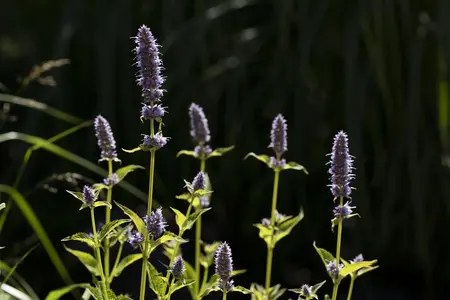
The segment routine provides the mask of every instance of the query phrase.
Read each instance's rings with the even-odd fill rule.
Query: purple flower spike
[[[148,135],[144,135],[143,140],[143,146],[148,149],[159,149],[163,147],[167,144],[169,138],[167,137],[161,136],[163,135],[159,132],[152,137]]]
[[[117,184],[119,182],[119,178],[117,174],[118,173],[114,173],[110,176],[112,177],[104,178],[104,180],[103,181],[105,185],[109,186],[113,186]]]
[[[203,190],[206,188],[206,184],[205,175],[201,170],[194,178],[192,182],[192,187],[194,191],[194,192],[201,189]]]
[[[139,70],[137,77],[137,84],[141,87],[143,100],[152,104],[159,101],[162,97],[163,91],[161,87],[164,81],[164,79],[161,74],[163,68],[161,58],[160,60],[159,46],[155,38],[148,27],[143,24],[138,30],[137,36],[135,38],[136,48],[135,46],[136,59]]]
[[[90,186],[86,185],[83,188],[83,200],[88,204],[92,204],[96,199],[97,198],[95,192]]]
[[[189,112],[191,129],[190,133],[193,139],[197,142],[201,144],[208,143],[210,140],[210,132],[207,119],[203,111],[202,107],[194,103],[193,102],[189,108]]]
[[[284,117],[280,114],[278,114],[273,121],[271,130],[270,135],[271,144],[270,142],[269,148],[273,149],[278,159],[281,157],[283,153],[287,151],[287,123]]]
[[[94,119],[94,124],[95,134],[97,138],[98,145],[101,151],[101,160],[113,160],[117,159],[116,143],[109,123],[103,116],[99,115]]]
[[[144,240],[144,238],[142,234],[140,234],[137,230],[133,230],[129,232],[127,241],[133,248],[137,248]]]
[[[352,173],[353,167],[353,157],[349,154],[348,139],[347,135],[344,131],[339,131],[334,138],[333,146],[331,154],[331,167],[329,168],[328,173],[331,174],[331,183],[330,188],[331,192],[335,198],[345,197],[349,199],[352,189],[349,182],[355,177]]]
[[[141,119],[148,120],[160,120],[165,115],[166,111],[164,107],[160,104],[157,104],[152,106],[147,104],[143,104],[141,111]]]
[[[343,264],[339,264],[339,267],[336,266],[336,260],[332,261],[330,261],[327,266],[327,271],[329,272],[330,276],[336,279],[339,277],[339,273],[341,269],[342,269],[344,265]]]
[[[362,254],[361,254],[357,255],[357,256],[352,259],[354,260],[350,260],[351,263],[355,263],[364,261],[364,258]]]
[[[348,201],[343,205],[342,206],[340,205],[336,206],[333,211],[334,216],[339,219],[344,219],[346,218],[353,213],[354,206],[349,206],[350,202]]]
[[[226,291],[230,290],[233,286],[233,281],[229,279],[231,279],[233,269],[233,265],[231,249],[227,243],[223,242],[219,246],[216,251],[215,258],[215,272],[219,277],[218,286],[221,290]]]
[[[147,226],[148,231],[152,236],[155,240],[162,236],[165,232],[165,228],[167,225],[162,213],[162,208],[158,208],[149,215],[151,216],[146,216],[144,217],[144,221]]]
[[[174,278],[179,279],[183,277],[185,270],[185,264],[183,258],[180,256],[178,256],[174,261],[172,265],[171,266],[171,271],[174,277]]]

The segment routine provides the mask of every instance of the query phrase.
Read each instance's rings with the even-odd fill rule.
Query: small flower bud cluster
[[[162,213],[162,208],[159,208],[152,212],[151,212],[150,216],[146,216],[144,217],[144,221],[147,226],[147,228],[149,233],[154,239],[158,239],[160,237],[165,233],[165,229],[167,225]]]
[[[207,144],[210,142],[211,137],[208,122],[202,107],[195,103],[192,103],[189,108],[190,126],[190,134],[192,138],[197,144],[194,150],[197,157],[207,157],[212,151],[211,147]]]

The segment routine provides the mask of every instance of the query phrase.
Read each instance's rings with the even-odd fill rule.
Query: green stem
[[[106,284],[109,289],[110,283],[110,250],[110,241],[109,237],[106,237],[105,242],[105,255],[104,259],[105,271],[105,275],[107,279],[107,280]],[[107,225],[111,220],[111,208],[108,206],[106,206],[105,225]],[[107,202],[111,204],[112,200],[112,186],[109,186],[107,192]],[[111,179],[112,177],[112,161],[110,158],[108,161],[108,178]]]
[[[227,294],[224,290],[222,300],[226,300],[227,298]]]
[[[194,292],[195,290],[196,299],[198,299],[198,297],[200,289],[200,272],[201,274],[200,265],[201,243],[201,232],[202,220],[202,216],[199,216],[199,217],[196,223],[195,249],[195,276],[196,274],[194,286],[195,287]],[[202,155],[201,159],[200,170],[205,173],[206,167],[206,160],[204,155]]]
[[[277,200],[279,180],[279,175],[280,171],[275,169],[274,174],[273,193],[272,197],[271,220],[270,224],[271,228],[271,234],[270,241],[267,248],[268,250],[266,266],[265,292],[267,296],[269,294],[271,280],[272,264],[274,245],[274,237],[275,213],[277,204]]]
[[[203,276],[202,284],[200,290],[200,292],[203,291],[204,288],[207,282],[209,270],[209,268],[205,268],[205,270]]]
[[[336,267],[339,271],[340,257],[341,246],[342,234],[342,219],[338,219],[338,232],[337,237],[336,256]],[[333,291],[332,300],[336,300],[337,298],[338,291],[339,285],[339,279],[335,279],[337,280],[334,280],[334,284]],[[343,206],[343,197],[340,197],[340,206]]]
[[[172,254],[169,263],[169,267],[166,274],[166,280],[165,280],[168,284],[170,277],[170,267],[173,263],[173,262],[177,255],[179,249],[180,243],[180,241],[179,241],[182,237],[184,233],[184,229],[180,229],[178,236],[179,239],[176,242],[173,253]],[[192,210],[193,203],[195,198],[193,194],[190,199],[190,203],[188,209],[186,213],[186,220],[189,218],[191,210]],[[168,285],[166,285],[166,290],[168,287]],[[164,292],[167,293],[168,291]]]
[[[122,243],[120,243],[120,244],[117,255],[115,261],[114,265],[112,270],[115,270],[118,265],[120,261],[123,249],[124,244]],[[112,278],[109,279],[112,281]]]
[[[351,279],[348,293],[347,300],[351,300],[352,296],[352,294],[354,286],[355,276],[351,276]]]
[[[97,264],[97,267],[101,277],[102,281],[101,285],[103,294],[104,295],[104,299],[108,300],[108,296],[106,284],[106,280],[102,265],[101,257],[100,248],[95,221],[94,207],[91,207],[90,211],[91,213],[91,220],[93,233],[94,237],[95,247],[95,252]]]
[[[172,292],[170,290],[170,286],[172,286],[174,284],[175,280],[175,278],[173,278],[169,286],[169,291],[167,296],[167,300],[170,300]]]
[[[147,266],[146,266],[148,258],[147,255],[149,244],[149,238],[148,234],[145,234],[144,240],[142,268],[141,271],[140,294],[140,300],[145,300],[146,282],[146,277],[147,273],[146,270]],[[155,150],[150,150],[150,168],[148,196],[147,215],[151,215],[153,196],[154,171],[155,167]],[[154,120],[150,120],[150,136],[153,137],[155,133],[154,124]]]

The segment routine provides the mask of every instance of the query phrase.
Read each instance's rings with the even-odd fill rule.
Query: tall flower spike
[[[272,148],[277,156],[277,160],[281,157],[283,153],[287,151],[287,123],[284,117],[280,114],[278,114],[273,121],[271,130],[270,134],[270,138],[271,142],[268,148]]]
[[[231,279],[233,269],[233,265],[231,249],[227,243],[223,242],[219,246],[216,251],[215,258],[215,272],[219,278],[218,286],[220,289],[228,291],[232,288],[233,283]]]
[[[101,160],[117,160],[116,143],[109,123],[103,116],[99,115],[95,118],[94,123],[95,135],[97,139],[98,145],[101,151]]]
[[[86,185],[83,188],[83,199],[87,204],[91,204],[96,200],[96,196],[95,192],[90,186]]]
[[[331,166],[328,171],[331,176],[331,182],[330,189],[333,196],[337,198],[341,197],[345,197],[349,198],[352,189],[350,185],[350,181],[355,177],[352,173],[353,167],[353,157],[349,154],[348,139],[347,135],[344,131],[340,131],[335,135],[331,155]]]
[[[152,104],[159,101],[162,97],[163,91],[161,87],[164,81],[164,79],[161,74],[163,68],[161,58],[160,60],[159,46],[155,38],[148,27],[143,24],[138,30],[137,36],[135,38],[136,45],[135,49],[137,65],[139,69],[137,77],[137,84],[141,87],[143,100]]]
[[[210,140],[210,132],[207,119],[202,108],[198,104],[192,103],[189,108],[189,112],[191,129],[190,133],[193,139],[197,142],[201,144],[208,143]]]
[[[157,239],[163,235],[165,231],[165,228],[167,225],[162,213],[162,208],[160,207],[151,213],[150,216],[146,216],[144,217],[144,221],[147,226],[148,231],[152,236],[155,239]]]

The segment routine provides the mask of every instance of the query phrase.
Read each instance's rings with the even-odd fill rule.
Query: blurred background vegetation
[[[381,268],[357,280],[354,299],[449,299],[450,259],[448,254],[450,217],[449,152],[449,108],[447,63],[450,57],[450,2],[446,0],[271,0],[152,0],[48,0],[44,1],[2,0],[0,14],[0,87],[4,93],[37,100],[86,121],[101,113],[111,122],[119,147],[128,149],[136,146],[147,129],[139,120],[140,98],[134,75],[132,38],[140,24],[148,24],[162,46],[167,92],[163,100],[170,113],[165,119],[165,134],[172,138],[167,147],[157,153],[155,199],[165,207],[182,204],[174,196],[182,192],[183,178],[191,179],[198,170],[198,163],[186,157],[174,158],[179,150],[193,148],[188,129],[188,106],[192,101],[202,105],[209,119],[214,147],[237,145],[233,151],[222,158],[207,161],[214,192],[212,210],[205,215],[203,236],[206,241],[227,240],[232,246],[236,267],[249,270],[235,280],[244,286],[264,280],[266,249],[252,224],[269,215],[273,174],[259,162],[242,160],[247,152],[267,153],[268,135],[272,118],[281,111],[287,119],[289,127],[289,150],[287,157],[304,165],[311,174],[306,176],[297,172],[283,172],[281,178],[279,208],[282,213],[295,215],[302,206],[306,217],[289,237],[280,242],[275,251],[273,281],[293,289],[305,282],[317,283],[328,276],[312,246],[314,239],[321,247],[335,248],[335,235],[329,230],[333,202],[328,188],[327,161],[333,135],[342,128],[350,135],[350,150],[355,157],[356,175],[353,203],[362,217],[344,223],[343,257],[350,258],[361,252],[369,259],[378,258]],[[63,191],[90,180],[101,180],[98,174],[45,151],[33,153],[18,187],[40,219],[74,281],[87,281],[89,274],[76,259],[63,251],[59,239],[78,231],[89,231],[88,214],[78,212],[78,203]],[[1,132],[18,131],[48,139],[81,121],[65,122],[29,108],[1,103],[3,107]],[[2,258],[12,264],[39,241],[17,207],[12,207],[1,234]],[[43,247],[39,247],[19,266],[18,271],[41,297],[64,284]],[[0,143],[0,183],[13,184],[28,145],[18,141]],[[91,126],[56,142],[60,146],[96,163],[99,154]],[[45,61],[65,58],[71,62],[48,72],[48,76],[21,89],[21,81],[35,65]],[[136,265],[128,269],[114,287],[118,291],[137,295],[140,267]],[[122,189],[117,189],[114,198],[134,209],[146,209],[142,199]],[[148,156],[143,153],[132,155],[121,152],[119,157],[126,163],[147,165]],[[142,170],[126,178],[142,191],[146,190],[147,174]],[[188,247],[187,256],[192,259],[192,249]]]

